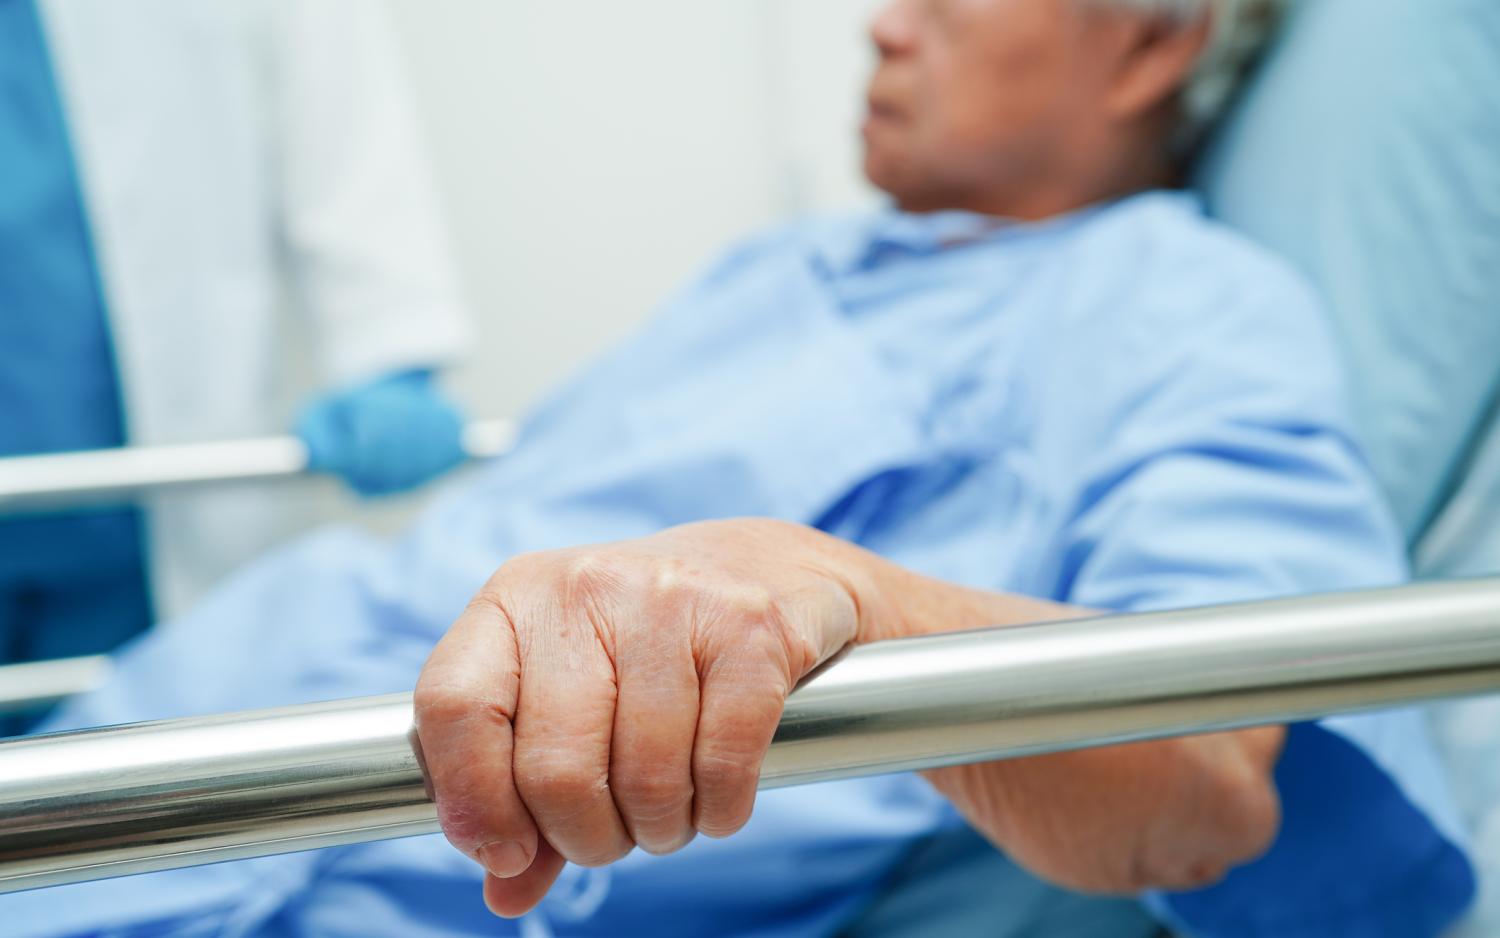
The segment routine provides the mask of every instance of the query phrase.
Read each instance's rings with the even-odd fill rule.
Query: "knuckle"
[[[692,801],[694,792],[692,783],[688,780],[664,772],[626,774],[611,780],[611,786],[626,811],[635,819],[648,822],[664,819],[681,812]]]
[[[717,750],[700,753],[695,759],[694,772],[696,787],[703,797],[713,802],[730,801],[747,788],[753,788],[758,778],[758,769],[753,760],[740,753]]]
[[[669,593],[681,588],[689,586],[698,578],[699,572],[695,566],[682,557],[671,555],[666,555],[656,559],[651,571],[650,588],[659,593]]]
[[[423,679],[418,682],[413,695],[413,704],[415,719],[419,732],[422,726],[463,723],[468,721],[485,708],[484,704],[473,695],[449,683],[433,679]]]
[[[558,577],[563,594],[571,599],[594,600],[618,591],[626,579],[618,563],[595,550],[580,550],[565,555]]]
[[[685,611],[698,609],[715,594],[716,590],[709,573],[696,563],[677,556],[666,556],[655,559],[649,572],[646,587],[653,602],[669,610]]]
[[[474,595],[467,606],[466,614],[479,613],[494,629],[514,633],[516,625],[516,617],[512,612],[514,606],[510,599],[510,592],[506,583],[492,581]]]
[[[516,757],[516,786],[523,800],[535,809],[544,811],[563,821],[581,812],[609,791],[607,776],[600,768],[567,754],[523,754]]]
[[[521,556],[506,560],[469,602],[468,609],[493,615],[503,622],[513,622],[512,609],[513,589],[516,584],[535,581],[529,569],[535,562],[534,556]]]
[[[412,701],[414,721],[419,736],[424,727],[460,727],[475,723],[478,730],[510,729],[513,714],[499,688],[476,687],[464,682],[452,680],[434,672],[423,672],[414,688]]]
[[[505,560],[481,591],[481,595],[495,595],[503,591],[507,584],[519,578],[531,578],[555,556],[552,552],[536,551],[513,555]]]
[[[767,653],[776,656],[790,666],[795,674],[799,676],[814,667],[821,656],[820,650],[809,634],[798,627],[782,602],[772,602],[764,617],[763,639],[767,644]]]
[[[779,631],[783,624],[780,606],[769,589],[759,584],[737,584],[728,592],[727,604],[736,619],[743,624],[749,626],[756,631],[770,630]]]
[[[648,585],[653,594],[662,599],[710,606],[719,617],[761,615],[770,607],[771,592],[760,584],[748,581],[706,559],[676,555],[664,555],[651,558]]]
[[[769,596],[758,595],[739,599],[733,616],[726,620],[729,630],[720,649],[721,654],[736,661],[736,671],[775,676],[778,684],[793,680],[810,668],[817,659],[817,650],[785,614],[782,604]],[[782,697],[791,690],[789,685],[779,688]]]

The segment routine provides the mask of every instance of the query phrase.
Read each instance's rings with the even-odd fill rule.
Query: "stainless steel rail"
[[[1500,579],[1162,613],[1113,617],[909,639],[854,648],[811,677],[791,696],[761,775],[764,788],[1272,723],[1500,689]],[[437,825],[413,748],[411,700],[406,695],[99,730],[0,743],[0,892],[435,831]]]
[[[29,511],[48,510],[132,498],[166,489],[214,484],[275,481],[308,473],[308,452],[298,438],[288,436],[246,440],[113,449],[0,459],[0,515]],[[487,458],[505,453],[513,443],[516,428],[510,420],[478,421],[466,426],[464,444],[471,458]]]
[[[24,712],[45,707],[77,694],[92,690],[103,684],[112,670],[111,658],[100,655],[0,667],[0,715]]]

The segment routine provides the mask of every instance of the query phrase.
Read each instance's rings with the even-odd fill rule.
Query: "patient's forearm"
[[[1268,847],[1279,824],[1279,807],[1271,777],[1285,731],[1274,727],[942,769],[923,774],[982,832],[1017,861],[1043,877],[1077,890],[1128,894],[1154,888],[1180,889],[1210,884],[1234,866],[1254,858]],[[873,612],[862,623],[860,641],[972,628],[1088,616],[1085,610],[1021,597],[971,590],[923,577],[866,555],[864,575],[854,579],[857,590],[874,591],[861,606]]]
[[[1046,879],[1080,891],[1129,894],[1151,889],[1191,889],[1214,883],[1233,867],[1262,854],[1274,837],[1279,819],[1278,801],[1269,778],[1284,732],[1278,727],[950,768],[923,773],[977,828],[1019,863]]]

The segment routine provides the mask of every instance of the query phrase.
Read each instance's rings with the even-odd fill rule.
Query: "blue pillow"
[[[1357,421],[1371,462],[1410,540],[1415,541],[1455,486],[1465,453],[1500,385],[1500,0],[1303,0],[1259,74],[1200,162],[1196,181],[1215,214],[1302,268],[1329,300],[1350,361]]]

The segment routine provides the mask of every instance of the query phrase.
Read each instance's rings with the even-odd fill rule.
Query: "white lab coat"
[[[311,318],[318,369],[325,386],[342,385],[394,369],[445,364],[467,343],[467,330],[386,11],[373,0],[42,0],[41,7],[84,188],[121,374],[130,443],[155,444],[287,432],[286,414],[273,413],[278,383],[286,380],[284,325],[288,298]],[[203,492],[159,497],[149,508],[153,571],[159,612],[174,614],[212,582],[266,547],[287,522],[275,509],[275,492]]]

